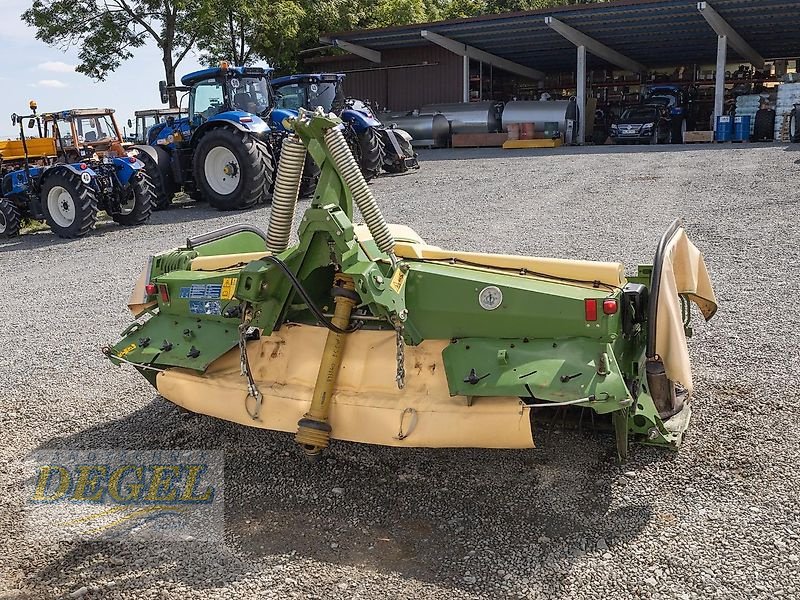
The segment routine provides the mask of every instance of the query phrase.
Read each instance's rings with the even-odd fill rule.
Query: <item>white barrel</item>
[[[419,111],[420,115],[430,115],[441,114],[445,116],[450,123],[451,134],[480,133],[491,133],[501,131],[502,126],[501,122],[502,106],[499,102],[482,102],[439,104],[430,104],[422,106]]]
[[[432,147],[437,148],[449,146],[450,130],[450,124],[445,116],[441,114],[427,115],[399,114],[395,113],[381,113],[377,118],[386,126],[394,126],[407,132],[412,136],[412,146],[419,147]]]
[[[513,101],[506,103],[502,116],[503,131],[508,131],[508,123],[534,123],[536,132],[544,133],[546,123],[558,123],[560,131],[564,132],[566,128],[566,115],[570,102],[566,100],[559,100],[555,101]]]

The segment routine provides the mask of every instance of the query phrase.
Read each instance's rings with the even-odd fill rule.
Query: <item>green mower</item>
[[[427,244],[409,227],[387,224],[343,136],[340,120],[323,112],[301,112],[283,146],[267,233],[248,225],[231,226],[186,240],[183,246],[151,257],[128,303],[136,318],[117,343],[103,350],[112,363],[132,365],[166,398],[185,409],[246,425],[294,433],[303,451],[316,456],[334,439],[395,446],[514,448],[534,447],[535,423],[554,410],[566,408],[606,419],[614,431],[619,456],[626,459],[630,440],[677,449],[689,422],[693,384],[687,349],[692,302],[708,320],[718,308],[703,259],[677,220],[660,238],[652,265],[639,266],[636,276],[626,277],[622,264],[450,251]],[[303,167],[308,153],[322,171],[312,204],[299,219],[299,242],[289,245]],[[354,205],[366,223],[353,224]]]

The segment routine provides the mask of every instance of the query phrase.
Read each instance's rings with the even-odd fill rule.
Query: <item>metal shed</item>
[[[726,60],[734,58],[761,68],[766,59],[793,58],[800,56],[800,0],[711,0],[707,2],[692,0],[617,0],[606,3],[578,5],[386,28],[333,33],[320,39],[360,57],[361,62],[351,63],[354,72],[383,71],[408,63],[434,62],[425,58],[435,46],[439,58],[438,65],[447,68],[423,70],[418,67],[418,73],[407,77],[408,85],[423,85],[429,79],[450,85],[454,78],[452,56],[461,64],[460,90],[451,90],[445,101],[468,101],[469,59],[475,59],[532,80],[541,79],[547,73],[575,71],[579,101],[586,101],[586,69],[614,67],[635,73],[652,68],[685,63],[717,63],[715,114],[722,114]],[[416,56],[417,60],[403,61],[404,56]]]

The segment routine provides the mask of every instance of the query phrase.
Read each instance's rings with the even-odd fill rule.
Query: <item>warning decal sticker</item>
[[[219,301],[190,300],[189,305],[191,314],[217,315],[221,315],[221,305]]]
[[[227,277],[223,279],[221,290],[220,299],[225,300],[230,300],[234,295],[236,288],[237,282],[237,278],[233,277]]]
[[[223,295],[223,287],[225,284],[216,283],[212,284],[194,284],[189,287],[181,287],[179,297],[182,299],[188,299],[192,300],[199,299],[229,299],[233,295],[227,297]],[[235,282],[232,288],[235,290]],[[237,280],[233,279],[234,282]]]

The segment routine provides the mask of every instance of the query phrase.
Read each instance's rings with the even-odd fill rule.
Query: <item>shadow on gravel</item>
[[[713,143],[691,144],[635,145],[570,146],[546,149],[523,149],[507,150],[499,148],[420,149],[419,157],[423,170],[426,162],[479,159],[550,156],[598,155],[619,154],[662,153],[735,150],[747,150],[757,148],[766,149],[782,145],[771,143],[752,143],[727,143],[721,144]],[[786,147],[787,151],[791,149],[791,145]]]
[[[297,448],[290,435],[248,428],[181,411],[160,397],[145,408],[119,420],[72,435],[50,439],[39,448],[214,449],[225,452],[226,548],[202,549],[225,563],[225,580],[236,580],[255,567],[250,562],[268,563],[291,552],[313,560],[383,572],[393,572],[457,590],[470,591],[473,577],[500,592],[506,573],[513,573],[516,588],[528,584],[547,589],[549,581],[561,580],[579,558],[590,554],[597,560],[617,543],[633,540],[653,516],[650,504],[612,507],[612,489],[622,479],[609,435],[556,430],[540,440],[540,449],[521,451],[392,449],[336,441],[322,459],[310,463]],[[158,560],[156,548],[139,548],[135,552],[153,567],[148,576],[199,586],[196,569],[183,565],[197,560],[191,542],[180,549],[164,543],[169,561]],[[39,573],[39,581],[58,581],[73,568],[84,568],[115,552],[113,543],[82,543]],[[113,574],[135,588],[140,566],[127,564],[113,567]],[[536,572],[520,572],[523,556],[538,558]],[[236,560],[231,552],[248,557]]]

